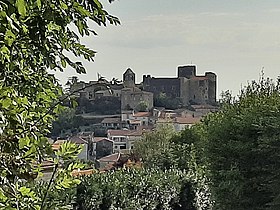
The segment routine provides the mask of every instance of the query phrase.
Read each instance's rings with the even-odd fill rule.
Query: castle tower
[[[123,75],[123,81],[124,87],[128,88],[132,88],[135,87],[135,74],[129,67]]]
[[[178,77],[184,77],[188,78],[195,77],[196,75],[196,66],[194,65],[188,65],[184,66],[179,66],[178,69]]]
[[[209,103],[215,103],[216,101],[216,97],[217,81],[217,75],[215,73],[211,72],[206,72],[205,75],[208,79],[208,94],[209,98],[208,99]]]

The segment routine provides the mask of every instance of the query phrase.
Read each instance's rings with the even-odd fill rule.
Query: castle
[[[124,88],[121,91],[121,109],[123,110],[127,110],[131,109],[135,110],[142,103],[146,104],[145,105],[147,110],[150,110],[153,106],[153,93],[141,90],[140,88],[136,87],[135,80],[135,74],[129,67],[123,75],[123,84]]]
[[[196,76],[196,65],[188,65],[184,66],[178,66],[178,76],[175,78],[156,78],[149,75],[143,75],[143,90],[153,93],[156,98],[161,93],[165,93],[167,97],[174,98],[180,98],[184,105],[193,104],[214,104],[216,101],[216,89],[217,77],[215,73],[211,72],[207,72],[202,76]]]
[[[177,77],[171,78],[159,78],[151,77],[151,75],[143,75],[143,81],[139,84],[135,84],[135,74],[129,67],[123,75],[123,84],[113,84],[104,79],[101,83],[98,81],[91,81],[88,83],[78,82],[72,85],[71,91],[75,91],[79,87],[87,87],[80,91],[79,90],[80,97],[85,97],[92,101],[97,97],[107,96],[111,94],[116,97],[120,97],[121,101],[121,110],[135,109],[139,104],[144,103],[149,111],[153,106],[153,98],[158,96],[163,93],[170,98],[178,98],[182,101],[183,105],[192,105],[196,104],[200,105],[209,104],[211,105],[216,103],[216,97],[217,77],[215,73],[211,72],[207,72],[203,75],[200,76],[196,75],[196,66],[192,65],[178,66],[178,73]],[[111,86],[112,94],[108,89],[104,90],[97,89],[97,84],[102,84],[107,87]]]

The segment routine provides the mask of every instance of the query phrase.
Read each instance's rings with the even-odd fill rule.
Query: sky
[[[87,70],[87,75],[80,75],[69,69],[62,73],[56,71],[55,75],[64,85],[69,77],[76,76],[83,81],[97,80],[97,72],[109,80],[114,77],[120,79],[127,68],[131,68],[135,73],[137,82],[141,82],[143,74],[149,74],[156,77],[177,77],[177,67],[182,65],[193,64],[197,65],[197,74],[202,75],[207,71],[216,72],[218,80],[217,98],[224,91],[229,90],[235,95],[252,80],[258,80],[263,68],[265,76],[275,79],[280,75],[279,67],[280,63],[280,0],[274,0],[143,0],[116,0],[110,4],[105,0],[102,1],[106,10],[111,14],[118,17],[122,25],[114,26],[100,27],[92,23],[90,25],[99,35],[82,38],[82,42],[97,52],[94,63],[83,62]]]

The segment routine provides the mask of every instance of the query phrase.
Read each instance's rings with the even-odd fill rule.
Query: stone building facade
[[[141,104],[139,103],[143,103],[147,106],[147,110],[150,110],[153,106],[153,93],[140,90],[135,84],[135,74],[129,67],[123,75],[123,81],[124,87],[121,91],[121,109],[124,110],[137,109],[137,107]]]
[[[211,72],[206,72],[205,75],[200,76],[196,75],[196,65],[188,65],[184,66],[178,66],[178,76],[175,78],[156,78],[149,75],[143,75],[143,90],[145,91],[152,92],[156,98],[160,93],[165,93],[167,97],[176,98],[176,97],[181,98],[184,105],[193,104],[214,104],[216,101],[216,89],[217,77],[215,73]]]
[[[121,110],[129,110],[136,109],[139,103],[143,103],[147,106],[147,110],[150,110],[153,106],[153,98],[158,96],[162,93],[165,93],[167,97],[174,98],[180,98],[184,105],[195,104],[203,105],[204,104],[215,104],[216,100],[216,95],[217,77],[215,73],[211,72],[207,72],[203,75],[196,75],[196,65],[178,66],[178,73],[177,77],[171,78],[159,78],[151,77],[151,75],[143,75],[143,80],[141,84],[135,84],[136,77],[134,72],[129,67],[123,75],[123,83],[118,84],[114,84],[106,80],[85,82],[76,82],[71,85],[71,92],[75,92],[76,97],[82,97],[91,100],[105,96],[111,96],[121,98]]]

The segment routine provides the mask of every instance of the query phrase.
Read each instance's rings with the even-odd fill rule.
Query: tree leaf
[[[26,16],[26,7],[25,0],[17,0],[16,2],[17,10],[18,8],[18,13],[22,16]]]
[[[101,9],[102,9],[102,5],[99,0],[93,0],[97,7]]]
[[[41,3],[41,0],[37,0],[37,5],[40,10],[42,5]]]
[[[66,63],[65,59],[61,58],[61,64],[63,68],[66,68],[67,63]]]
[[[9,98],[2,100],[2,108],[5,109],[9,109],[9,108],[11,104],[11,99]]]
[[[5,34],[5,40],[8,46],[11,46],[15,40],[16,38],[15,34],[10,30],[7,30]]]

